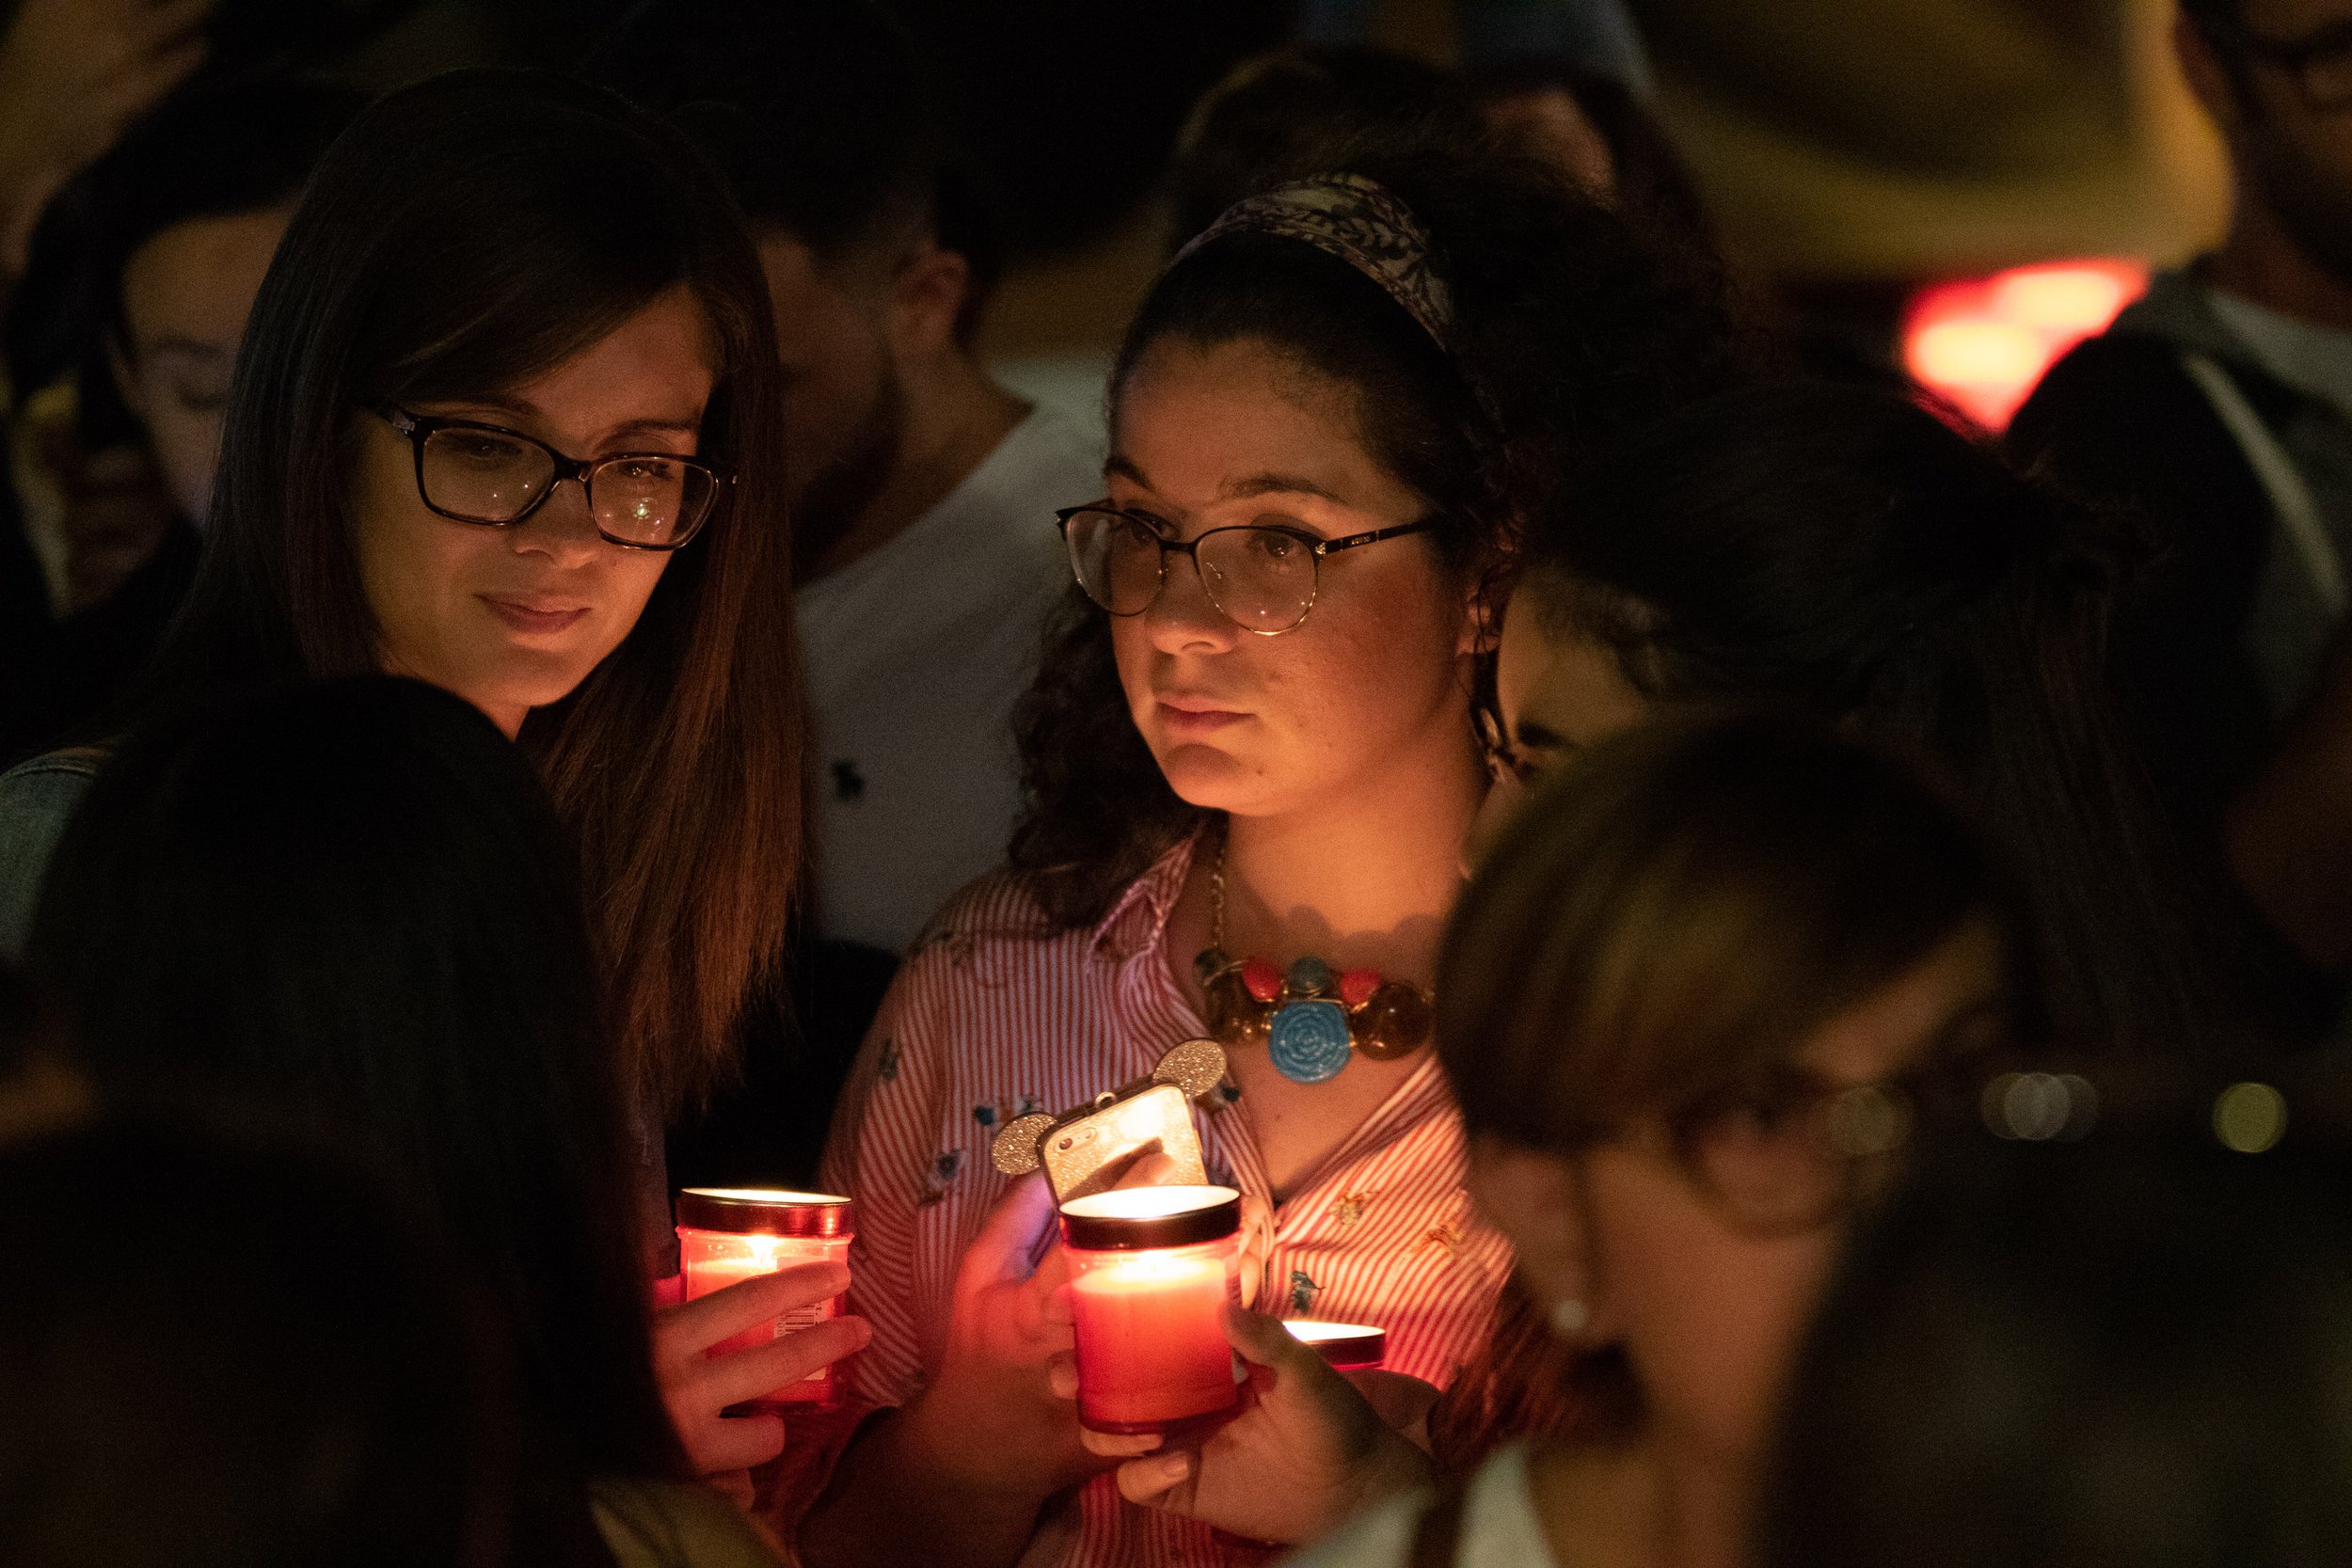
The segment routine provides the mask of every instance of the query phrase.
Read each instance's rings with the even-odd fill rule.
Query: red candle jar
[[[1222,1327],[1223,1307],[1238,1296],[1240,1201],[1234,1189],[1213,1186],[1161,1186],[1115,1191],[1074,1199],[1060,1206],[1061,1228],[1071,1270],[1081,1423],[1093,1431],[1125,1434],[1157,1433],[1232,1409],[1239,1403],[1232,1355]]]
[[[1380,1369],[1385,1359],[1385,1331],[1375,1326],[1309,1320],[1285,1320],[1284,1326],[1294,1338],[1314,1348],[1327,1364],[1342,1371]]]
[[[846,1263],[853,1233],[853,1202],[847,1197],[781,1190],[699,1188],[680,1190],[675,1202],[686,1300],[693,1300],[733,1284],[803,1263],[828,1261]],[[844,1299],[838,1295],[758,1324],[713,1348],[714,1354],[754,1347],[839,1314]],[[829,1366],[751,1404],[758,1407],[831,1408],[838,1395],[834,1368]]]

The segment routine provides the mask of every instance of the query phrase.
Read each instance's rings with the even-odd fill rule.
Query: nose
[[[1165,653],[1215,652],[1230,649],[1243,633],[1210,599],[1193,559],[1171,555],[1165,558],[1165,574],[1159,594],[1142,616],[1154,647]]]
[[[583,484],[575,479],[560,479],[543,505],[512,531],[512,547],[519,554],[538,553],[547,556],[557,565],[569,567],[584,564],[601,551],[605,543],[594,525]]]

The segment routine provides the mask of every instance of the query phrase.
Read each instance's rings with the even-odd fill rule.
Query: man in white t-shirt
[[[994,239],[929,108],[938,101],[906,36],[866,0],[675,0],[641,8],[606,74],[689,127],[727,169],[754,222],[776,309],[795,483],[796,604],[811,721],[812,922],[816,934],[897,952],[907,945],[950,893],[1001,861],[1019,800],[1010,710],[1033,674],[1044,615],[1072,580],[1053,513],[1098,495],[1100,451],[1089,431],[1001,388],[973,353],[974,327],[996,271]]]

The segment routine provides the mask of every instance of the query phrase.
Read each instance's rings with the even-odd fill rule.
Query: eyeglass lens
[[[1265,634],[1287,630],[1300,623],[1316,598],[1317,560],[1311,546],[1288,532],[1265,527],[1243,526],[1211,531],[1200,537],[1191,552],[1209,599],[1223,615],[1244,629]],[[1073,568],[1081,586],[1099,606],[1117,615],[1135,615],[1148,609],[1160,592],[1166,567],[1163,542],[1145,523],[1119,513],[1089,511],[1072,515],[1065,529]]]
[[[438,511],[491,525],[512,522],[532,507],[555,479],[555,460],[548,451],[531,443],[494,431],[462,428],[433,430],[423,444],[421,474],[425,500]],[[591,514],[599,531],[612,539],[652,546],[667,545],[694,531],[715,497],[714,478],[700,466],[657,455],[619,457],[596,466],[587,476]]]
[[[1834,1217],[1851,1201],[1867,1168],[1901,1145],[1911,1116],[1902,1100],[1874,1085],[1862,1085],[1789,1103],[1730,1102],[1691,1118],[1677,1130],[1678,1152],[1692,1177],[1739,1225],[1766,1231],[1807,1228]]]

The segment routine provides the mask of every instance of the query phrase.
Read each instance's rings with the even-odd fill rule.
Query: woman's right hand
[[[786,1445],[784,1421],[773,1414],[724,1416],[726,1408],[774,1393],[866,1347],[872,1334],[862,1318],[844,1316],[825,1320],[767,1343],[714,1355],[714,1348],[756,1325],[838,1295],[848,1288],[850,1271],[837,1262],[806,1263],[742,1281],[690,1302],[656,1309],[654,1340],[656,1369],[665,1402],[696,1474],[710,1477],[749,1469],[775,1458]]]
[[[1057,1206],[1044,1177],[1032,1174],[1014,1185],[999,1202],[960,1262],[944,1354],[936,1376],[901,1415],[901,1441],[913,1445],[925,1467],[942,1466],[973,1487],[1040,1499],[1108,1466],[1082,1444],[1073,1406],[1051,1391],[1048,1368],[1075,1345],[1067,1296],[1068,1264],[1055,1238]]]

